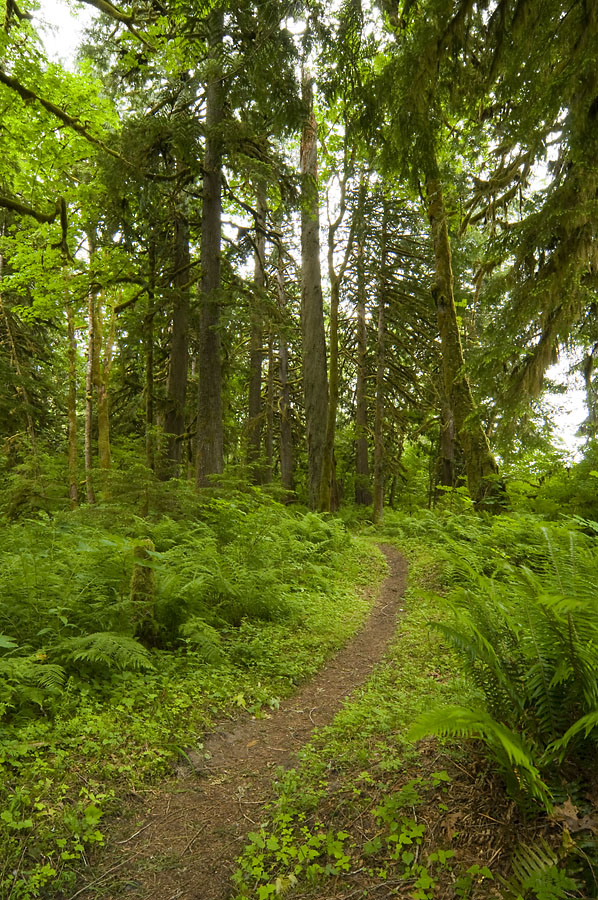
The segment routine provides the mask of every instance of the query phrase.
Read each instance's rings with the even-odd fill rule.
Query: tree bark
[[[440,467],[439,478],[441,486],[452,488],[456,486],[456,440],[454,416],[452,409],[443,389],[441,400],[440,435],[439,450],[440,448]]]
[[[274,414],[275,392],[275,375],[274,342],[271,329],[268,336],[268,363],[266,393],[265,427],[265,455],[266,463],[263,481],[267,484],[271,483],[273,478],[274,464]]]
[[[367,429],[367,341],[365,266],[363,236],[360,236],[357,255],[357,370],[356,393],[356,469],[355,502],[359,505],[368,505],[372,503],[372,493],[370,487],[369,456]]]
[[[172,256],[173,272],[172,282],[173,292],[173,303],[172,326],[164,422],[164,430],[167,436],[166,467],[164,474],[168,477],[179,477],[182,452],[182,438],[185,428],[185,410],[188,370],[188,350],[190,261],[189,238],[189,227],[185,212],[177,208],[174,219],[173,250]]]
[[[290,411],[289,367],[289,353],[287,339],[282,327],[279,333],[279,364],[280,398],[279,406],[280,414],[280,456],[281,478],[282,485],[288,491],[287,500],[294,490],[293,461],[293,444]],[[278,250],[277,282],[279,306],[282,313],[286,306],[286,295],[284,281],[284,264],[281,245]]]
[[[326,363],[326,346],[324,324],[320,261],[319,218],[317,158],[317,126],[313,108],[313,89],[311,79],[303,75],[303,99],[309,111],[303,130],[301,142],[302,210],[301,216],[302,272],[301,319],[303,351],[303,383],[307,438],[308,466],[308,501],[311,508],[319,508],[326,441],[328,406],[328,389]]]
[[[489,501],[494,502],[504,495],[504,487],[499,480],[497,464],[491,452],[488,440],[480,422],[465,369],[464,359],[454,298],[454,291],[451,248],[441,182],[435,162],[426,180],[428,215],[433,241],[435,264],[435,282],[433,290],[441,343],[442,371],[445,395],[454,418],[455,430],[464,454],[469,493],[476,506]]]
[[[209,475],[222,473],[224,461],[222,396],[222,369],[219,327],[220,311],[218,292],[221,286],[222,144],[220,129],[224,113],[224,89],[217,63],[223,39],[223,11],[215,8],[210,15],[210,52],[214,65],[206,90],[206,131],[204,163],[201,241],[201,269],[200,324],[198,357],[199,367],[197,464],[197,487],[209,485]]]
[[[373,498],[373,523],[382,522],[384,505],[384,463],[385,459],[384,436],[384,416],[385,412],[384,403],[385,343],[385,306],[384,289],[381,285],[378,312],[377,350],[376,369],[376,389],[374,439],[374,475]]]
[[[93,467],[93,408],[94,372],[96,364],[97,346],[96,312],[97,288],[90,283],[88,298],[88,346],[86,370],[85,415],[84,446],[84,459],[87,503],[92,504],[96,502],[92,471]],[[90,272],[95,253],[95,236],[88,232],[88,241],[90,260]]]
[[[94,382],[97,400],[98,452],[99,464],[101,469],[109,469],[111,465],[110,427],[109,380],[113,357],[113,348],[116,324],[116,317],[113,308],[110,312],[110,320],[105,341],[103,334],[103,310],[101,304],[96,313],[97,332],[94,374]],[[103,343],[102,353],[100,358],[100,348]]]
[[[0,253],[0,311],[4,319],[10,350],[11,362],[18,379],[17,393],[22,397],[26,412],[27,429],[31,445],[32,452],[35,464],[36,474],[39,474],[39,459],[37,449],[37,443],[33,418],[31,412],[31,405],[29,395],[24,383],[23,376],[23,372],[20,364],[16,341],[15,340],[9,317],[3,304],[2,295],[2,281],[4,270],[4,257]],[[0,235],[4,236],[5,232],[3,225]]]
[[[329,358],[329,394],[326,435],[320,491],[320,510],[336,511],[339,501],[336,479],[336,468],[334,456],[334,450],[339,394],[339,315],[340,289],[352,249],[355,221],[352,219],[350,231],[342,261],[337,272],[334,263],[336,244],[336,235],[345,215],[346,209],[346,187],[349,174],[348,160],[345,160],[345,168],[341,182],[339,211],[337,217],[333,222],[329,222],[327,260],[330,289]]]
[[[145,371],[145,434],[146,464],[149,470],[155,471],[155,445],[154,422],[154,338],[155,268],[156,264],[155,255],[155,242],[151,240],[149,246],[148,298],[146,311],[144,319]]]
[[[328,262],[330,289],[329,350],[328,410],[327,414],[325,444],[323,454],[319,507],[323,511],[335,511],[336,507],[333,498],[337,495],[333,484],[334,470],[334,449],[339,392],[338,373],[338,358],[339,352],[338,329],[340,290],[340,279],[333,266],[334,244],[333,238],[329,241],[328,256]]]
[[[68,415],[68,457],[69,491],[70,508],[75,509],[78,505],[78,463],[76,398],[77,388],[77,375],[76,371],[77,353],[74,312],[71,301],[67,301],[66,309],[67,317],[68,363],[68,397],[67,401]]]
[[[257,190],[257,209],[254,266],[254,279],[256,294],[250,317],[251,325],[250,338],[248,416],[248,438],[247,461],[252,470],[253,480],[259,484],[263,479],[264,475],[259,466],[261,439],[263,423],[262,394],[263,336],[263,317],[261,309],[262,294],[265,286],[265,246],[266,197],[264,187],[260,185]]]

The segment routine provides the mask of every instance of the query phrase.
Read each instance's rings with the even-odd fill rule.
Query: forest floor
[[[221,900],[231,894],[231,874],[249,832],[259,824],[265,805],[273,798],[273,783],[277,768],[295,765],[295,754],[308,740],[314,730],[330,723],[348,695],[365,682],[393,639],[407,578],[407,562],[392,546],[383,546],[390,572],[380,588],[367,621],[359,633],[306,684],[263,719],[243,714],[234,722],[224,721],[204,740],[201,752],[189,750],[187,763],[175,778],[164,786],[136,795],[120,824],[114,843],[102,855],[102,868],[91,867],[87,881],[69,899],[89,897],[115,898],[124,896],[154,900]]]
[[[131,792],[119,818],[106,830],[107,844],[91,865],[79,873],[79,883],[63,900],[118,900],[224,900],[233,896],[260,900],[284,894],[299,900],[350,900],[383,897],[485,900],[507,896],[501,886],[513,878],[512,861],[523,845],[540,846],[549,866],[562,839],[560,826],[547,819],[524,821],[497,774],[474,743],[460,749],[425,739],[415,747],[400,736],[421,711],[468,689],[445,646],[425,634],[431,611],[420,589],[437,578],[429,562],[412,560],[414,587],[406,591],[408,562],[392,545],[382,545],[389,573],[375,593],[369,617],[361,629],[310,681],[261,718],[246,713],[220,723],[186,759],[171,780]]]

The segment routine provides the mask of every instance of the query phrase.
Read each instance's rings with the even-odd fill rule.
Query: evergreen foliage
[[[517,519],[496,524],[466,549],[450,537],[444,539],[446,559],[450,559],[452,587],[445,600],[452,614],[451,620],[434,625],[463,657],[475,683],[485,697],[486,709],[451,709],[425,716],[412,732],[415,737],[430,732],[481,738],[501,767],[514,794],[527,793],[550,809],[553,796],[560,796],[572,766],[580,765],[583,772],[595,753],[598,694],[596,571],[598,550],[594,535],[588,536],[579,529],[586,523],[556,527],[535,525],[535,554],[529,554],[530,543],[517,544]]]

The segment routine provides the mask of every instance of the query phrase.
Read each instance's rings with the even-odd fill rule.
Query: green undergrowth
[[[598,656],[598,552],[596,524],[575,518],[555,523],[527,514],[486,517],[467,511],[421,512],[414,516],[387,512],[383,531],[362,523],[362,532],[400,547],[410,558],[409,586],[404,603],[406,613],[387,661],[376,669],[370,681],[304,751],[300,768],[279,775],[278,798],[262,825],[251,834],[234,878],[237,898],[266,898],[290,891],[297,900],[305,898],[399,896],[417,900],[487,900],[559,900],[597,896],[595,823]],[[474,823],[463,836],[455,823],[464,820]],[[479,777],[462,776],[473,769]]]
[[[410,555],[409,586],[403,601],[404,613],[395,639],[385,661],[377,667],[366,685],[349,700],[330,726],[320,730],[302,752],[300,768],[278,774],[277,799],[260,828],[251,833],[234,878],[236,897],[260,900],[287,892],[297,898],[322,896],[323,882],[327,882],[326,897],[342,884],[348,897],[378,896],[377,889],[385,887],[388,897],[396,892],[416,900],[434,897],[436,882],[450,878],[458,885],[455,897],[470,897],[476,885],[487,883],[493,875],[482,866],[460,868],[450,843],[422,851],[426,827],[418,808],[436,798],[440,804],[449,777],[441,761],[437,768],[422,764],[420,755],[407,735],[414,720],[433,705],[475,701],[475,688],[465,679],[458,659],[428,627],[429,619],[439,614],[439,604],[429,590],[437,585],[440,572],[433,550],[426,550],[422,544],[403,542]]]
[[[184,501],[181,514],[138,517],[114,505],[2,527],[3,552],[0,578],[0,897],[16,900],[65,894],[90,849],[106,841],[104,822],[119,809],[127,792],[171,773],[175,761],[202,749],[201,736],[216,718],[243,710],[263,716],[351,635],[367,615],[371,597],[367,589],[384,575],[384,559],[366,540],[351,538],[340,523],[289,509],[256,491]]]

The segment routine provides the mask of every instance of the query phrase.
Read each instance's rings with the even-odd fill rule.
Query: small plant
[[[512,876],[508,881],[504,880],[502,894],[503,900],[561,900],[571,896],[571,892],[577,892],[578,886],[577,882],[567,875],[566,871],[558,865],[557,855],[543,839],[532,846],[520,845],[512,857]]]
[[[427,733],[481,738],[505,775],[511,792],[522,800],[526,794],[550,810],[551,802],[550,784],[565,761],[580,759],[595,752],[598,729],[598,550],[594,540],[574,531],[553,533],[543,527],[544,553],[535,555],[534,568],[497,561],[493,576],[481,573],[470,548],[463,555],[456,544],[451,544],[457,583],[446,599],[454,620],[432,624],[462,656],[477,686],[484,692],[488,711],[454,707],[424,715],[410,734],[414,740]]]

